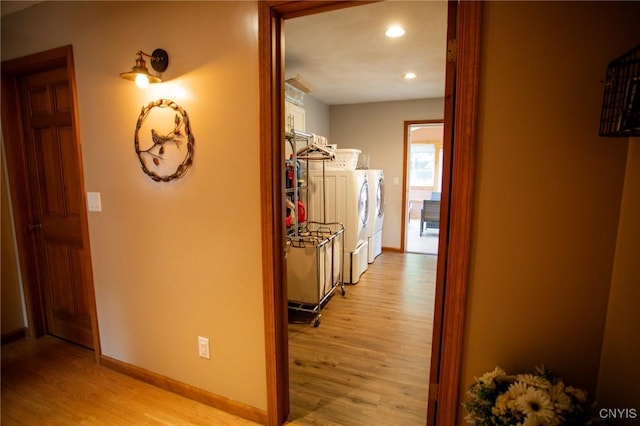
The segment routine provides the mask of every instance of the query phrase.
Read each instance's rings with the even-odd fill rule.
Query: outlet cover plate
[[[209,339],[205,337],[199,336],[198,339],[198,351],[199,355],[201,358],[210,359],[210,352]]]

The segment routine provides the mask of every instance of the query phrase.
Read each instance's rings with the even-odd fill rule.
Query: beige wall
[[[428,99],[333,106],[330,107],[331,129],[330,142],[338,145],[338,148],[356,148],[369,155],[369,168],[374,169],[382,169],[385,174],[385,218],[382,242],[383,247],[392,248],[400,248],[403,235],[401,223],[402,213],[402,198],[404,134],[404,121],[415,120],[443,120],[444,103],[442,98]]]
[[[68,44],[73,44],[78,93],[80,126],[86,189],[102,193],[102,213],[89,213],[90,236],[101,344],[103,354],[261,409],[266,409],[266,390],[260,232],[259,173],[257,7],[256,2],[46,2],[2,19],[2,60],[17,57]],[[134,127],[142,106],[161,97],[176,101],[188,112],[195,141],[195,164],[182,179],[168,183],[155,183],[141,171],[133,146]],[[151,53],[155,48],[164,48],[171,58],[165,77],[169,81],[144,91],[117,76],[132,66],[138,49]],[[212,359],[207,361],[198,357],[197,336],[210,338]]]
[[[304,98],[305,122],[305,131],[311,133],[327,137],[330,133],[331,124],[330,121],[330,106],[316,99],[309,95],[305,95]]]
[[[542,363],[575,385],[595,392],[615,252],[627,150],[626,140],[598,137],[598,130],[603,88],[602,83],[608,62],[633,47],[640,38],[637,22],[640,3],[550,2],[488,2],[484,4],[482,40],[479,131],[469,288],[463,351],[461,395],[477,376],[499,365],[513,372],[527,371]]]
[[[640,417],[640,369],[637,364],[640,356],[640,255],[640,138],[630,139],[627,161],[616,250],[601,360],[597,397],[601,407],[612,408],[634,408]],[[639,419],[635,418],[619,424],[637,424]]]

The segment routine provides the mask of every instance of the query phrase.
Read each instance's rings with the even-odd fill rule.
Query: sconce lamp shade
[[[143,58],[144,55],[150,58],[152,68],[159,73],[165,71],[168,66],[168,61],[169,61],[167,52],[161,49],[157,49],[153,51],[152,55],[147,54],[142,51],[138,51],[134,66],[129,71],[121,73],[119,76],[127,80],[135,81],[138,86],[142,88],[147,87],[149,83],[159,83],[163,80],[158,76],[152,75],[146,67],[146,62]]]

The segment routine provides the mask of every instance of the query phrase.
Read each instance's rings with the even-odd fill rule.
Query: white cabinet
[[[285,101],[285,132],[288,133],[292,131],[292,130],[305,131],[305,111],[302,107],[291,102]]]

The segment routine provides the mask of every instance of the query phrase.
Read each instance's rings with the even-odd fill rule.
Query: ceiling
[[[349,8],[292,19],[285,20],[285,79],[298,75],[315,89],[310,95],[328,105],[332,105],[443,97],[445,75],[447,6],[446,1],[389,1]],[[385,36],[384,32],[391,24],[399,24],[407,31],[403,37],[392,39]],[[418,75],[415,80],[404,80],[401,75],[411,70]]]
[[[315,89],[310,95],[328,105],[335,105],[443,97],[445,76],[447,3],[443,0],[414,1],[379,2],[286,20],[285,25],[286,79],[299,75]],[[31,6],[42,1],[11,1],[1,0],[0,8],[3,16]],[[396,39],[387,38],[383,33],[392,23],[405,27],[406,35]],[[401,75],[411,70],[418,75],[415,80],[403,80]]]

